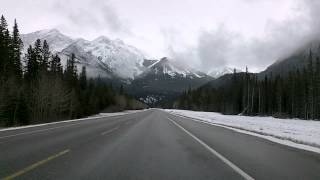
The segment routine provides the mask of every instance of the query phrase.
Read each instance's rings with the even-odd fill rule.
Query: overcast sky
[[[16,17],[22,33],[27,33],[42,29],[57,28],[64,34],[74,37],[81,37],[90,40],[102,35],[115,39],[119,38],[145,52],[148,57],[157,58],[167,56],[179,61],[185,62],[194,67],[206,71],[227,66],[244,69],[247,64],[252,71],[262,70],[275,61],[284,57],[291,53],[299,47],[313,39],[320,36],[320,0],[314,0],[108,0],[1,0],[0,13],[4,14],[10,23]]]

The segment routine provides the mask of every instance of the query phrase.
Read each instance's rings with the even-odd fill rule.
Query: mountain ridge
[[[117,86],[123,85],[129,94],[134,96],[148,104],[154,105],[165,99],[177,96],[190,87],[195,88],[213,79],[206,74],[186,66],[184,66],[171,59],[166,58],[150,60],[146,59],[143,53],[138,49],[133,46],[125,44],[122,40],[118,39],[112,40],[105,36],[100,36],[90,41],[82,38],[71,38],[64,35],[56,29],[44,30],[22,35],[22,39],[26,46],[32,45],[38,38],[42,41],[46,40],[51,48],[52,53],[57,53],[61,58],[63,66],[71,54],[75,54],[78,71],[80,73],[82,65],[87,67],[87,77],[100,77]]]

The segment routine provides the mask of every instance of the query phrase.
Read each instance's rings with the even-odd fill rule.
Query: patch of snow
[[[48,30],[42,30],[27,34],[23,34],[21,37],[24,44],[24,52],[27,52],[28,45],[33,45],[36,40],[39,39],[42,41],[47,40],[48,43],[52,52],[55,53],[61,54],[65,56],[70,56],[73,52],[77,58],[82,60],[78,64],[89,66],[92,70],[96,70],[105,71],[107,68],[109,74],[111,72],[122,78],[129,79],[133,79],[137,76],[143,73],[146,68],[143,65],[144,59],[144,55],[141,51],[134,47],[126,44],[120,39],[112,40],[104,36],[101,36],[91,41],[79,38],[80,39],[73,39],[61,33],[55,29],[50,29]],[[104,74],[100,72],[96,73],[93,72],[90,74],[99,76]],[[68,58],[63,58],[64,62]]]
[[[205,77],[205,74],[198,72],[190,68],[185,65],[182,65],[176,62],[165,57],[160,60],[149,66],[149,67],[147,68],[151,70],[148,72],[153,72],[156,74],[166,74],[172,77],[179,76],[184,77],[184,78],[188,77],[192,79],[197,78],[201,78]]]
[[[39,127],[49,125],[65,123],[81,121],[90,120],[98,119],[107,117],[118,116],[125,115],[133,113],[135,113],[140,112],[145,110],[129,110],[127,111],[118,112],[112,113],[102,113],[85,118],[76,119],[70,120],[60,121],[48,123],[39,124],[31,125],[22,126],[16,127],[12,127],[8,128],[0,129],[0,133],[2,131],[8,131],[22,129],[35,127]]]
[[[39,39],[43,42],[45,40],[47,41],[50,47],[50,50],[54,53],[59,52],[61,51],[75,41],[71,38],[61,33],[56,29],[45,29],[47,30],[42,30],[27,34],[22,34],[21,36],[22,42],[23,40],[24,47],[23,51],[26,53],[29,46],[34,44],[37,39]]]
[[[232,74],[234,72],[234,68],[226,67],[222,68],[218,68],[210,70],[207,74],[215,78],[218,78],[226,74]],[[236,72],[242,72],[242,70],[236,69]]]
[[[119,40],[111,40],[103,36],[101,36],[96,39],[92,41],[89,41],[81,39],[70,46],[76,47],[83,50],[83,54],[76,54],[76,56],[84,56],[84,57],[89,55],[94,57],[97,61],[107,66],[113,72],[119,76],[123,78],[129,78],[134,79],[134,77],[142,73],[145,67],[144,68],[142,64],[144,60],[144,55],[135,48],[131,46],[125,44]],[[86,58],[88,61],[94,58]]]
[[[147,104],[154,104],[161,100],[161,97],[157,97],[150,95],[146,96],[148,97],[142,98],[142,96],[139,100]]]
[[[320,153],[320,121],[312,121],[292,119],[279,119],[271,117],[254,117],[231,115],[223,115],[219,113],[211,112],[200,112],[184,110],[169,110],[165,110],[175,115],[183,116],[193,118],[196,120],[200,121],[217,126],[221,126],[233,129],[240,132],[261,137],[279,143],[298,148],[311,151]]]

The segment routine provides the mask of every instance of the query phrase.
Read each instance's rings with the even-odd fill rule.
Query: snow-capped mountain
[[[212,76],[214,78],[218,78],[226,74],[230,74],[234,73],[234,68],[227,67],[223,67],[225,68],[214,69],[208,72],[208,75]],[[243,72],[242,70],[236,69],[236,72]]]
[[[144,56],[140,51],[133,47],[125,44],[119,40],[115,40],[113,41],[105,37],[102,36],[92,41],[89,41],[82,39],[77,40],[60,52],[64,55],[69,55],[72,53],[74,53],[81,64],[92,65],[96,67],[100,70],[105,70],[108,72],[112,72],[116,75],[122,78],[127,79],[127,78],[132,79],[141,74],[145,67],[143,65]]]
[[[33,45],[36,40],[39,39],[42,41],[46,40],[50,46],[50,49],[53,53],[60,52],[69,45],[75,41],[71,38],[61,33],[56,29],[47,29],[49,30],[44,30],[38,31],[31,33],[27,34],[23,34],[22,33],[21,38],[24,44],[24,52],[26,52],[29,45]]]
[[[128,88],[130,88],[130,93],[139,97],[139,99],[143,101],[148,104],[154,105],[158,103],[159,101],[164,100],[172,99],[186,90],[190,88],[196,88],[204,84],[213,79],[213,78],[205,74],[187,67],[183,66],[179,64],[174,61],[167,58],[163,58],[160,60],[145,60],[144,64],[148,64],[147,68],[141,75],[134,79]]]
[[[47,41],[52,52],[59,54],[64,65],[73,52],[75,55],[79,71],[82,66],[87,66],[87,75],[93,77],[104,77],[112,81],[124,85],[127,92],[148,104],[154,105],[162,101],[178,96],[184,91],[190,88],[195,88],[204,84],[213,79],[211,76],[180,64],[171,59],[165,58],[158,60],[149,60],[144,58],[144,54],[136,48],[126,44],[122,41],[118,39],[112,40],[104,36],[101,36],[91,41],[79,38],[77,39],[64,35],[57,30],[48,30],[38,31],[33,33],[22,35],[22,39],[26,48],[34,43],[38,39]]]
[[[25,51],[28,46],[32,44],[38,39],[42,40],[47,40],[48,43],[52,52],[60,54],[62,56],[63,64],[64,64],[67,58],[73,53],[74,53],[79,64],[88,66],[91,71],[90,75],[95,76],[99,76],[110,77],[111,72],[115,75],[121,78],[126,79],[132,79],[139,75],[143,72],[145,68],[143,64],[144,60],[144,54],[134,47],[126,44],[122,41],[118,39],[114,40],[108,39],[107,37],[101,36],[91,41],[86,40],[82,39],[73,39],[61,33],[58,30],[54,29],[52,30],[46,30],[38,31],[33,33],[22,35],[22,39],[24,43],[25,47]]]
[[[151,73],[157,75],[168,75],[172,77],[176,77],[193,78],[201,78],[206,76],[206,74],[200,72],[195,70],[190,69],[192,68],[182,66],[182,65],[172,60],[170,60],[166,57],[165,57],[160,60],[155,62],[149,66],[148,67],[144,74],[149,74]]]

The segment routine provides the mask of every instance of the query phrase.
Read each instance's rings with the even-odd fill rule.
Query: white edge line
[[[318,153],[320,154],[320,148],[315,147],[303,144],[300,144],[292,141],[281,139],[275,137],[264,135],[257,133],[251,132],[247,130],[238,129],[233,127],[226,126],[221,124],[218,124],[207,122],[203,120],[192,117],[185,116],[178,114],[176,114],[169,112],[168,113],[174,116],[192,120],[193,121],[201,123],[223,128],[235,131],[240,133],[249,135],[265,139],[270,141],[276,143],[294,148],[311,152]]]
[[[30,134],[34,134],[40,132],[49,131],[54,129],[58,129],[77,125],[79,124],[71,124],[69,125],[68,125],[56,127],[49,128],[45,129],[35,130],[33,131],[20,133],[11,135],[3,136],[0,137],[0,139],[4,139],[17,136]]]
[[[2,129],[0,129],[0,132],[6,131],[10,131],[29,128],[35,127],[39,127],[49,125],[59,124],[63,123],[74,122],[88,120],[98,119],[110,117],[114,117],[126,115],[130,114],[139,113],[140,111],[136,112],[130,112],[123,114],[108,115],[104,115],[95,117],[90,117],[77,119],[61,121],[54,122],[48,123],[39,124],[23,126],[18,127],[14,127]],[[141,110],[141,112],[144,111],[146,110]]]
[[[182,130],[186,133],[203,146],[209,151],[216,156],[226,164],[232,168],[235,171],[243,177],[244,179],[249,180],[254,180],[254,178],[253,178],[249,175],[234,164],[226,158],[216,151],[209,146],[201,140],[187,130],[170,118],[168,118],[171,122]]]
[[[101,135],[105,135],[110,133],[118,129],[120,127],[116,127],[112,129],[101,133]]]

